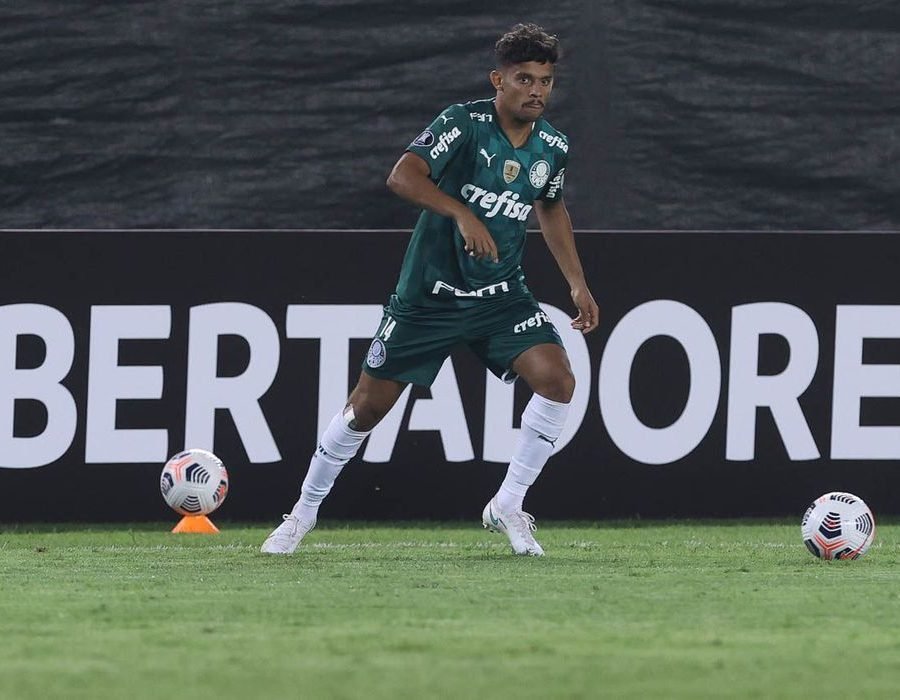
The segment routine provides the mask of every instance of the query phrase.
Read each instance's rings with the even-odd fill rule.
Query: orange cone
[[[189,516],[184,516],[172,530],[173,533],[190,533],[213,534],[219,533],[219,530],[206,515],[191,515]]]

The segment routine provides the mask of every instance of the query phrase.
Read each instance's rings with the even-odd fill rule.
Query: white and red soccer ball
[[[869,548],[875,536],[875,521],[871,511],[862,499],[852,494],[843,492],[830,492],[816,499],[805,512],[800,526],[804,543],[814,556],[825,559],[855,559],[861,557]]]
[[[229,483],[227,471],[222,461],[211,452],[200,449],[190,449],[173,456],[165,465],[160,476],[160,489],[165,502],[178,513],[184,515],[208,515],[217,509],[227,497]]]

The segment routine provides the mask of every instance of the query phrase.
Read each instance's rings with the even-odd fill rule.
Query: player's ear
[[[502,76],[501,72],[495,69],[490,72],[489,76],[490,80],[494,88],[499,91],[503,91],[502,80]]]

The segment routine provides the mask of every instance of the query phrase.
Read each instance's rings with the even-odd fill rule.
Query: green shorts
[[[490,371],[505,382],[512,383],[517,377],[510,367],[517,356],[529,348],[544,343],[562,344],[559,334],[549,318],[530,294],[519,294],[512,298],[498,300],[465,308],[440,309],[409,306],[392,296],[363,364],[363,371],[374,377],[425,386],[431,386],[445,360],[457,346],[467,346],[476,354]]]

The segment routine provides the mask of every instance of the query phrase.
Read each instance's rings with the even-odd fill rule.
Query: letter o
[[[623,453],[640,462],[650,464],[664,464],[674,462],[690,453],[703,440],[711,425],[719,403],[721,384],[721,363],[717,344],[710,328],[703,318],[689,306],[672,300],[654,300],[636,307],[624,316],[612,331],[603,353],[599,373],[599,397],[601,414],[611,439]],[[661,335],[671,337],[681,344],[688,358],[691,378],[688,398],[681,416],[666,428],[653,428],[642,423],[635,414],[630,393],[630,378],[634,357],[641,346],[649,339]]]

